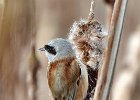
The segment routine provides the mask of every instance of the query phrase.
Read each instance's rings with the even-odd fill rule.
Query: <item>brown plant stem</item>
[[[115,65],[117,54],[118,49],[120,40],[121,33],[123,21],[125,10],[127,0],[116,0],[114,6],[113,14],[112,15],[111,22],[109,30],[108,43],[108,45],[105,51],[104,56],[104,61],[101,69],[100,70],[99,77],[97,83],[96,89],[95,91],[94,100],[107,100],[108,98],[111,86],[113,74],[114,72]],[[123,5],[124,3],[125,5],[125,6]],[[106,82],[106,87],[105,85]]]

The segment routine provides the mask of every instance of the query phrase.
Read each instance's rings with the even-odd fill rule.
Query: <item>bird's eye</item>
[[[46,45],[44,46],[45,50],[54,55],[56,55],[56,51],[54,47],[52,46]]]

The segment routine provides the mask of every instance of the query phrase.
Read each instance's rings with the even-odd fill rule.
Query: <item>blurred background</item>
[[[77,21],[81,18],[87,18],[89,12],[91,0],[0,0],[0,100],[51,100],[51,95],[48,88],[47,81],[46,73],[47,67],[47,60],[42,53],[37,50],[41,47],[50,40],[58,37],[67,38],[70,28],[73,22]],[[140,96],[137,94],[140,94],[140,32],[140,13],[138,13],[140,9],[140,0],[128,0],[128,4],[124,23],[123,32],[119,49],[116,66],[114,81],[111,94],[109,99],[116,100],[140,100]],[[109,25],[112,12],[113,5],[114,0],[95,0],[95,17],[103,26],[107,33]]]

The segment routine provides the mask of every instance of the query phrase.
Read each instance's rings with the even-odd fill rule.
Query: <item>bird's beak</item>
[[[44,46],[43,48],[39,48],[40,51],[45,51],[45,50]]]

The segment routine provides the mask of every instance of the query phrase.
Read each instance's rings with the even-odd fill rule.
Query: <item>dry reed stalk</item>
[[[106,20],[107,26],[109,27],[111,20],[113,9],[115,0],[104,0],[106,4],[107,8],[106,6],[107,11],[107,15]]]
[[[34,18],[34,8],[33,3],[34,5],[34,0],[4,0],[4,7],[2,13],[2,19],[0,23],[0,100],[28,100],[26,77],[28,66],[26,66],[27,61],[26,63],[25,61],[30,51],[31,42],[34,38],[35,29],[34,22],[35,21]]]
[[[119,42],[121,30],[123,21],[124,13],[125,12],[122,12],[120,13],[122,2],[122,0],[116,0],[115,3],[113,12],[110,26],[109,31],[108,41],[108,45],[105,51],[104,56],[104,61],[101,69],[99,73],[99,77],[97,83],[96,89],[95,91],[94,100],[107,100],[109,95],[110,87],[112,79],[114,69],[115,61],[116,59]],[[115,42],[117,46],[115,47],[114,48],[114,44]],[[113,54],[115,50],[115,54],[113,56],[112,52]],[[113,63],[111,63],[109,62],[113,61]],[[108,71],[108,75],[107,77],[107,73]],[[125,9],[122,10],[125,11]],[[121,15],[122,13],[122,16],[120,16]],[[116,42],[113,41],[115,40]],[[106,87],[105,85],[106,82]],[[119,15],[120,17],[119,19]],[[109,69],[110,68],[112,69]]]

